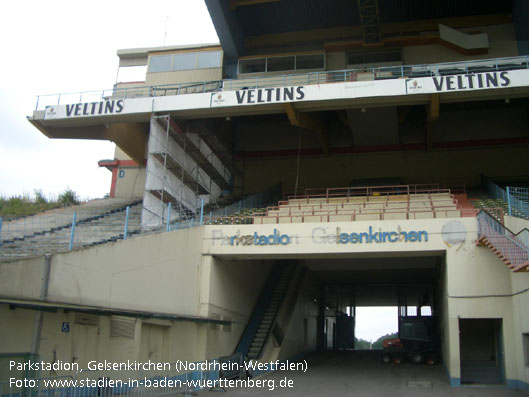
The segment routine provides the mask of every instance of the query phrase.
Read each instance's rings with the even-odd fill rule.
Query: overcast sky
[[[0,157],[2,165],[0,173],[0,195],[8,196],[26,193],[33,194],[34,189],[41,189],[46,194],[57,194],[68,187],[74,190],[83,198],[103,197],[110,190],[111,174],[107,169],[98,167],[97,160],[113,158],[114,147],[113,143],[102,141],[48,139],[25,119],[34,110],[37,95],[106,89],[110,89],[115,82],[118,62],[117,49],[162,46],[167,25],[166,45],[192,44],[219,42],[203,0],[154,0],[148,1],[122,0],[78,2],[53,0],[43,1],[5,1],[0,18],[0,32],[3,60],[0,64],[2,79],[0,91]]]
[[[355,335],[357,338],[369,341],[374,342],[381,336],[396,332],[398,331],[398,312],[397,307],[356,307]]]

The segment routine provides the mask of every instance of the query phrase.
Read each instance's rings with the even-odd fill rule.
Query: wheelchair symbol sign
[[[66,333],[70,331],[70,327],[69,322],[63,322],[62,325],[62,332],[66,332]]]

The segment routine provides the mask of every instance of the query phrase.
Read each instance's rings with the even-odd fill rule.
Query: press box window
[[[325,65],[325,55],[323,54],[316,54],[294,55],[244,59],[239,60],[239,74],[278,72],[286,72],[298,70],[311,70],[324,69]]]
[[[295,69],[295,56],[289,56],[287,57],[275,57],[267,59],[267,72],[290,71]]]
[[[260,59],[255,59],[241,60],[239,64],[239,73],[243,74],[246,73],[264,73],[266,70],[266,58],[258,58]]]
[[[190,52],[165,55],[154,55],[149,57],[149,73],[164,72],[190,70],[210,68],[218,68],[222,65],[221,61],[222,55],[222,51],[206,51],[202,52]]]
[[[149,71],[150,73],[159,72],[167,72],[171,70],[172,60],[173,55],[162,55],[160,56],[154,56],[150,57],[149,64]]]
[[[183,54],[175,54],[173,57],[173,63],[172,70],[174,71],[195,69],[196,61],[196,53],[185,53]]]
[[[221,51],[215,51],[213,52],[198,52],[197,63],[197,69],[212,68],[216,68],[221,67]]]
[[[300,55],[296,56],[296,70],[305,69],[322,69],[326,66],[324,64],[325,62],[323,54],[316,54],[312,55]]]

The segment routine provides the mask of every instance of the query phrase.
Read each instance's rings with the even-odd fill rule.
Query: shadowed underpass
[[[232,388],[227,388],[225,396],[244,396],[249,395],[262,396],[266,395],[285,396],[320,396],[324,395],[375,396],[461,396],[469,397],[478,396],[523,396],[523,392],[510,390],[502,386],[494,387],[467,387],[451,388],[443,364],[432,365],[417,365],[407,362],[400,364],[382,364],[381,359],[381,352],[375,351],[337,352],[324,351],[307,356],[308,369],[306,373],[295,371],[279,371],[267,375],[261,379],[274,380],[275,390],[269,390],[270,383],[265,383],[264,387]],[[280,381],[285,378],[293,381],[293,387],[279,388]],[[197,394],[204,396],[212,393],[204,390]]]

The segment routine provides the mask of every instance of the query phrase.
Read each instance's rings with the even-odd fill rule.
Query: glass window
[[[287,57],[272,57],[267,59],[267,72],[288,71],[295,70],[295,56],[289,56]]]
[[[196,63],[196,53],[183,53],[181,54],[174,54],[172,71],[173,70],[174,71],[180,70],[184,70],[195,69]]]
[[[311,55],[300,55],[296,56],[296,70],[305,69],[324,69],[324,54],[313,54]]]
[[[198,56],[197,67],[198,69],[207,68],[216,68],[221,66],[221,51],[215,51],[213,52],[198,52]]]
[[[259,58],[257,59],[252,59],[240,60],[239,65],[239,73],[262,73],[266,71],[266,59],[264,58]]]
[[[159,56],[151,56],[149,60],[149,71],[150,73],[161,72],[166,72],[171,70],[171,67],[172,55],[163,55]]]

